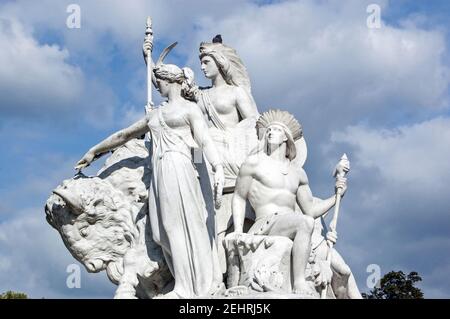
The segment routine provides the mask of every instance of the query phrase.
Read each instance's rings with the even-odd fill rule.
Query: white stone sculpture
[[[90,164],[97,154],[101,154],[123,144],[129,140],[150,132],[152,147],[151,163],[153,172],[150,184],[150,191],[154,195],[149,197],[149,214],[154,240],[161,246],[167,263],[175,279],[175,287],[168,297],[183,297],[206,296],[221,287],[222,281],[214,235],[209,233],[206,223],[208,216],[196,170],[192,163],[191,148],[198,146],[203,149],[215,172],[215,188],[222,188],[224,178],[219,156],[209,134],[201,113],[196,104],[184,99],[181,92],[183,84],[189,80],[190,71],[186,68],[181,69],[174,65],[161,63],[170,49],[164,52],[156,64],[154,71],[158,91],[169,100],[148,113],[145,117],[129,127],[112,135],[88,151],[77,164],[78,169]]]
[[[223,44],[219,35],[210,43],[201,43],[200,56],[203,73],[213,82],[210,88],[199,88],[195,85],[193,71],[162,62],[176,43],[165,49],[155,65],[151,58],[153,34],[150,18],[148,20],[143,50],[148,72],[148,97],[145,116],[129,127],[115,133],[89,150],[76,165],[80,172],[73,178],[65,181],[53,191],[45,207],[48,222],[58,231],[71,254],[91,272],[106,271],[111,281],[118,285],[115,298],[222,298],[235,297],[258,298],[361,298],[351,271],[333,245],[337,241],[336,224],[340,199],[345,193],[349,164],[344,157],[337,168],[335,189],[337,194],[323,200],[312,196],[307,176],[302,168],[308,153],[300,124],[290,113],[273,109],[260,116],[251,93],[250,80],[243,64],[234,49]],[[110,150],[114,152],[97,176],[86,178],[80,170]],[[151,82],[167,101],[155,109],[151,95]],[[325,228],[323,217],[336,203],[336,210],[329,231]],[[205,162],[193,163],[193,149],[201,149]],[[136,139],[148,133],[148,142]],[[248,222],[253,212],[254,223]],[[227,280],[224,286],[222,273]]]
[[[269,236],[283,236],[293,240],[292,253],[292,259],[293,293],[306,296],[317,297],[307,280],[307,268],[311,255],[311,240],[316,219],[321,217],[332,208],[336,201],[336,195],[323,200],[313,197],[309,185],[307,176],[302,167],[293,165],[292,161],[297,155],[295,141],[302,137],[302,129],[297,120],[288,112],[277,110],[271,110],[262,114],[257,123],[258,130],[263,132],[260,146],[257,152],[249,156],[240,169],[233,200],[233,216],[235,232],[227,236],[227,241],[242,241],[243,224],[245,215],[245,208],[247,199],[254,210],[256,215],[256,220],[247,234]],[[343,197],[347,187],[345,178],[338,177],[335,187]],[[344,273],[341,266],[341,260],[334,251],[335,263],[331,267],[349,276],[347,269]],[[264,241],[259,237],[250,237],[250,246],[255,246],[254,240],[260,243]],[[319,286],[330,283],[332,277],[319,279]],[[336,234],[331,232],[329,240],[335,240]],[[297,204],[301,211],[296,211]]]

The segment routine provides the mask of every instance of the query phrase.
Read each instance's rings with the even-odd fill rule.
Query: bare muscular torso
[[[248,159],[246,163],[248,170],[246,170],[252,179],[247,197],[255,212],[257,219],[270,215],[276,212],[283,214],[295,211],[295,207],[298,187],[303,183],[302,179],[302,175],[298,169],[291,165],[289,161],[283,162],[277,161],[262,153],[254,156]]]

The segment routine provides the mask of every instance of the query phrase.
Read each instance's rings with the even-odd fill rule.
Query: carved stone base
[[[227,286],[229,289],[239,286],[246,287],[252,291],[261,292],[276,292],[291,293],[290,258],[292,245],[292,241],[287,238],[278,236],[262,236],[243,234],[236,236],[233,234],[228,236],[224,240],[224,245],[227,253],[228,273]],[[233,294],[230,290],[230,294]]]
[[[286,237],[276,236],[267,236],[244,234],[231,234],[224,238],[224,244],[227,256],[228,270],[227,285],[228,289],[220,295],[226,298],[228,297],[235,298],[262,298],[303,299],[320,298],[319,293],[315,287],[312,272],[312,268],[309,263],[306,270],[307,278],[308,290],[300,294],[292,294],[291,257],[292,241]]]

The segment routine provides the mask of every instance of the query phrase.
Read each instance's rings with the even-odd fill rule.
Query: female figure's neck
[[[221,74],[219,74],[210,80],[212,80],[212,86],[214,87],[218,87],[222,86],[227,85],[226,81],[225,80]]]
[[[167,97],[169,101],[174,101],[183,99],[181,93],[181,86],[173,87],[169,90]]]

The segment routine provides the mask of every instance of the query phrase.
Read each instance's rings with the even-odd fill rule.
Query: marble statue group
[[[106,271],[109,279],[118,286],[114,298],[287,298],[361,298],[354,276],[342,257],[333,246],[337,240],[336,224],[340,202],[347,189],[346,175],[350,169],[348,158],[343,156],[334,169],[336,180],[329,198],[321,199],[313,196],[303,165],[308,154],[301,124],[292,114],[279,108],[260,112],[252,95],[249,75],[236,50],[224,44],[219,34],[212,42],[200,43],[199,56],[202,72],[212,82],[209,87],[197,87],[191,68],[164,63],[165,58],[175,46],[176,42],[164,50],[156,63],[152,60],[153,32],[149,18],[143,48],[148,73],[148,99],[143,117],[135,123],[113,134],[91,148],[76,164],[77,174],[54,189],[45,206],[47,222],[57,230],[70,253],[91,272]],[[81,171],[99,157],[111,152],[102,169],[94,176],[86,176]],[[152,85],[166,101],[155,107],[152,102]],[[333,220],[327,228],[324,217],[333,214]]]

